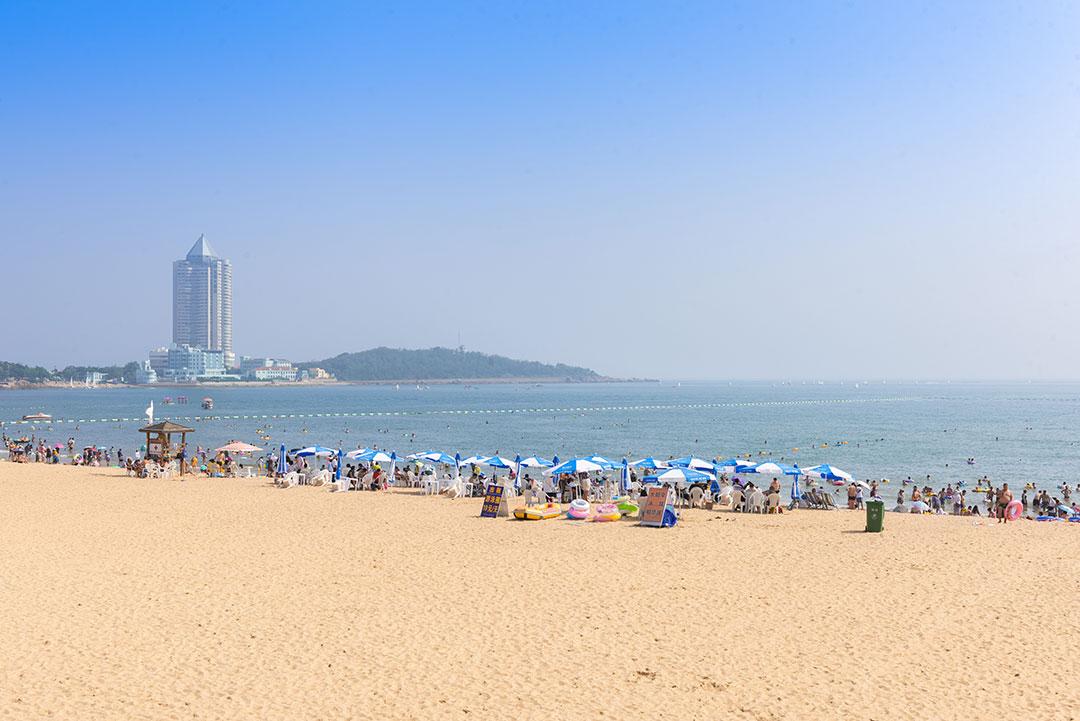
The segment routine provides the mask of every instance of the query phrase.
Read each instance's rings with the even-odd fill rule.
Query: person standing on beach
[[[1006,508],[1013,499],[1013,494],[1009,489],[1007,483],[1004,483],[997,495],[997,508],[999,523],[1007,523],[1008,519],[1006,513]]]

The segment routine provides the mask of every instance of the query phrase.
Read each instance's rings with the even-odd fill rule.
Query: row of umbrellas
[[[544,469],[544,475],[558,475],[608,471],[621,467],[623,491],[628,491],[630,483],[630,468],[634,467],[654,471],[643,479],[647,483],[692,483],[715,482],[717,473],[757,474],[771,476],[793,476],[792,498],[799,498],[798,478],[803,477],[834,481],[851,482],[851,475],[827,463],[805,468],[771,461],[756,464],[735,458],[715,462],[691,456],[663,461],[650,457],[631,462],[625,459],[618,463],[597,455],[574,458],[561,462],[556,455],[551,461],[538,456],[508,458],[497,455],[487,456],[475,455],[462,459],[460,454],[451,455],[438,451],[426,451],[405,456],[406,460],[423,463],[452,465],[456,468],[467,465],[484,465],[498,469],[514,470],[518,479],[523,468]],[[293,450],[293,455],[301,457],[319,456],[345,458],[358,462],[389,463],[391,475],[398,458],[396,453],[373,449],[359,449],[343,454],[342,451],[319,446]],[[282,443],[279,456],[279,471],[285,472],[285,448]],[[336,472],[340,479],[342,463],[338,462]]]

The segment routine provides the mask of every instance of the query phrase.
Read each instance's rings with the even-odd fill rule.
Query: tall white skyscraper
[[[173,343],[206,349],[223,351],[226,368],[235,367],[235,357],[233,352],[231,262],[215,254],[202,234],[184,258],[173,262]]]

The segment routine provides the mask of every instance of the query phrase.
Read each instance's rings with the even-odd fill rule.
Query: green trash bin
[[[884,502],[880,500],[869,500],[865,503],[866,511],[866,524],[865,531],[878,533],[882,531],[883,527],[884,509]]]

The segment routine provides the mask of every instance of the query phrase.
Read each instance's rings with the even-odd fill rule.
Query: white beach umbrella
[[[574,458],[566,461],[555,467],[548,469],[544,474],[551,475],[574,474],[578,473],[601,471],[605,469],[602,466],[592,461],[585,458]]]

